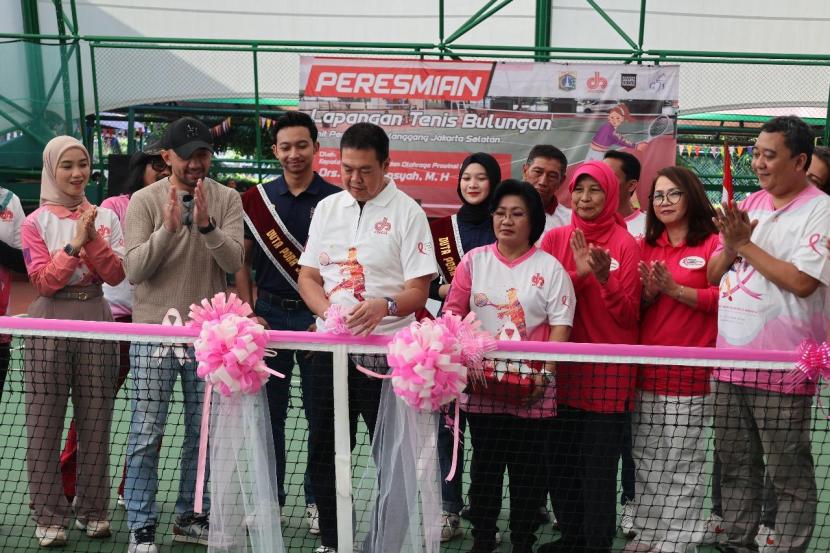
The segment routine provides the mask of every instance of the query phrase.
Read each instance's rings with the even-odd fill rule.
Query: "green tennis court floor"
[[[0,406],[0,553],[13,553],[40,550],[33,536],[35,526],[29,517],[25,461],[26,441],[20,358],[20,350],[15,350]],[[305,519],[305,503],[303,492],[306,429],[297,381],[286,427],[287,461],[286,489],[288,497],[283,513],[286,521],[282,529],[287,552],[312,553],[319,544],[317,537],[309,534]],[[162,553],[201,553],[207,549],[201,546],[172,544],[171,526],[179,477],[180,444],[183,439],[183,419],[181,397],[177,386],[170,413],[161,453],[158,502],[160,514],[156,537]],[[112,499],[111,504],[113,537],[103,540],[91,540],[78,530],[69,530],[69,544],[62,550],[82,552],[126,552],[129,538],[125,510],[116,504],[116,490],[121,477],[129,425],[129,406],[123,389],[117,401],[112,429],[111,463]],[[816,527],[810,550],[816,553],[830,551],[830,438],[824,414],[817,407],[813,436],[817,480],[820,494]],[[466,552],[472,545],[468,522],[461,521],[466,535],[443,545],[442,552]],[[499,523],[505,541],[499,551],[506,553],[510,552],[509,535],[504,532],[507,527],[508,499],[506,488],[502,517]],[[538,532],[540,544],[555,539],[558,535],[549,524]],[[365,457],[369,451],[366,433],[362,430],[356,455]],[[619,537],[615,544],[616,551],[622,548],[625,541]],[[700,547],[700,553],[715,552],[714,548]],[[356,469],[354,477],[359,478],[361,469]],[[364,466],[359,457],[355,464]],[[825,392],[825,406],[830,401]]]

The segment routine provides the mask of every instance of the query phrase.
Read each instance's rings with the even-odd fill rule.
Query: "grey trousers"
[[[636,504],[635,526],[638,530],[638,539],[651,545],[653,549],[663,553],[692,553],[703,540],[705,528],[702,512],[707,489],[707,476],[705,472],[706,452],[706,437],[710,416],[710,398],[706,396],[669,396],[640,391],[632,422],[633,445],[632,450],[635,466],[637,498]]]
[[[27,337],[25,341],[24,371],[26,422],[28,445],[26,453],[32,516],[38,526],[68,526],[72,510],[64,494],[59,461],[68,400],[71,395],[78,439],[77,485],[74,509],[76,517],[82,522],[107,520],[110,491],[108,468],[109,439],[118,370],[119,355],[117,342],[46,337]],[[36,317],[95,320],[112,320],[109,308],[103,298],[94,298],[85,302],[38,297],[29,308],[29,314]]]
[[[754,539],[761,517],[765,470],[773,484],[778,504],[778,510],[774,526],[779,543],[777,551],[781,553],[801,553],[808,549],[815,524],[817,504],[817,490],[810,438],[812,414],[812,397],[777,393],[718,381],[715,385],[715,415],[714,422],[717,454],[722,464],[721,484],[724,521],[729,543],[740,553],[755,551]]]

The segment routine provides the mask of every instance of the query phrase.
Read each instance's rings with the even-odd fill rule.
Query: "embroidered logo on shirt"
[[[613,258],[611,258],[610,265],[610,271],[616,271],[619,267],[620,266],[619,261]]]
[[[561,299],[561,302],[563,306],[569,307],[570,305],[570,297],[567,295],[563,295]]]
[[[391,224],[385,216],[382,220],[380,220],[374,225],[375,233],[385,235],[391,230]]]
[[[111,229],[106,226],[102,224],[97,229],[97,231],[101,238],[102,238],[106,239],[110,237],[111,233]]]
[[[423,242],[418,242],[417,249],[420,254],[424,255],[428,255],[428,253],[432,251],[432,244],[428,242],[427,243]]]
[[[532,276],[531,280],[531,284],[536,287],[540,288],[544,285],[545,281],[544,276],[543,278],[542,274],[537,272]]]
[[[705,260],[698,256],[688,256],[680,260],[679,265],[686,269],[693,270],[703,268],[705,265]]]
[[[13,219],[14,215],[11,210],[7,209],[0,211],[0,221],[10,221]]]

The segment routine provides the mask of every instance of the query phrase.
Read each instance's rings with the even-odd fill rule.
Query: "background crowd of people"
[[[1,248],[0,315],[8,304],[8,271],[25,269],[38,294],[27,315],[40,318],[156,323],[227,288],[227,274],[233,274],[240,295],[265,327],[283,330],[322,330],[332,304],[347,309],[347,326],[354,335],[391,335],[423,316],[428,297],[444,302],[441,310],[463,316],[473,311],[485,330],[504,340],[795,350],[803,339],[827,340],[830,273],[830,153],[814,146],[812,129],[797,117],[777,117],[764,124],[751,155],[761,189],[740,202],[712,207],[696,174],[680,167],[664,167],[650,185],[649,203],[641,213],[629,203],[641,175],[636,154],[612,149],[568,172],[567,156],[552,144],[531,149],[518,180],[502,180],[502,170],[491,154],[473,153],[461,164],[457,191],[462,205],[455,215],[434,221],[388,177],[389,139],[382,128],[365,122],[353,125],[341,137],[341,187],[325,182],[311,166],[319,149],[316,126],[306,114],[291,112],[276,121],[273,150],[285,174],[241,195],[209,178],[213,140],[207,125],[189,117],[172,122],[160,143],[132,156],[129,193],[92,206],[84,195],[92,160],[81,142],[65,135],[51,140],[44,150],[40,208],[25,218],[13,194],[0,190]],[[499,544],[505,470],[509,477],[509,529],[513,552],[610,553],[618,525],[630,540],[626,552],[687,553],[712,540],[727,552],[746,553],[770,546],[781,552],[806,552],[816,523],[817,489],[809,438],[815,383],[794,381],[789,373],[623,363],[542,362],[518,360],[483,362],[481,382],[471,383],[459,404],[470,435],[468,506],[465,510],[461,471],[444,485],[442,542],[462,535],[462,515],[472,523],[473,553],[491,553]],[[175,542],[209,543],[209,493],[202,514],[193,512],[204,381],[197,377],[193,348],[140,343],[125,345],[60,338],[26,338],[24,366],[29,493],[36,540],[44,547],[66,544],[70,522],[93,539],[109,537],[109,432],[115,396],[130,372],[131,423],[121,488],[130,534],[129,553],[157,553],[159,451],[176,380],[180,378],[186,419],[172,537]],[[321,535],[317,553],[337,552],[332,357],[327,353],[282,351],[267,363],[289,378],[270,380],[266,386],[281,505],[285,505],[285,429],[293,368],[298,365],[308,429],[308,462],[304,488],[309,532]],[[382,384],[359,371],[351,359],[348,373],[351,444],[355,447],[358,417],[374,437]],[[437,437],[441,471],[448,474],[453,445],[452,434],[442,423]],[[548,496],[560,539],[535,547],[537,529],[549,520]],[[708,428],[715,432],[715,475],[705,473]],[[69,397],[75,414],[67,444],[60,446]],[[714,476],[712,516],[703,513],[710,476]],[[618,466],[622,460],[622,519],[617,521]],[[8,366],[8,344],[0,344],[0,384]],[[401,545],[386,541],[363,551],[393,551]],[[568,186],[570,210],[556,199],[562,186]],[[372,370],[386,372],[386,360],[377,358]]]

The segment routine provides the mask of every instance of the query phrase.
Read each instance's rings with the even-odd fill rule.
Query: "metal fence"
[[[298,104],[300,55],[375,56],[422,59],[436,58],[619,63],[680,64],[682,90],[691,90],[697,105],[680,105],[679,141],[707,149],[727,138],[734,144],[750,145],[759,126],[743,122],[710,121],[693,113],[706,109],[737,109],[749,106],[808,106],[827,107],[830,82],[830,56],[709,52],[652,51],[636,49],[580,49],[486,45],[404,44],[217,40],[0,34],[0,59],[25,60],[19,68],[29,72],[43,67],[45,91],[31,84],[35,79],[0,79],[0,180],[5,179],[25,199],[35,200],[42,146],[52,136],[63,133],[78,135],[92,151],[100,179],[91,185],[90,196],[98,201],[103,197],[107,161],[113,142],[112,124],[120,124],[123,141],[116,147],[127,154],[139,147],[148,129],[158,132],[169,119],[192,113],[214,126],[226,125],[250,142],[242,161],[219,160],[213,170],[224,174],[247,173],[254,182],[280,171],[270,150],[269,121]],[[718,162],[680,155],[677,162],[696,169],[712,192],[720,189]],[[772,78],[783,84],[773,97],[760,97],[750,84]],[[739,190],[752,187],[752,175],[743,171],[740,158],[735,176]],[[810,121],[820,132],[824,121],[815,118]],[[85,90],[93,105],[84,104]],[[826,128],[822,141],[827,144]]]

